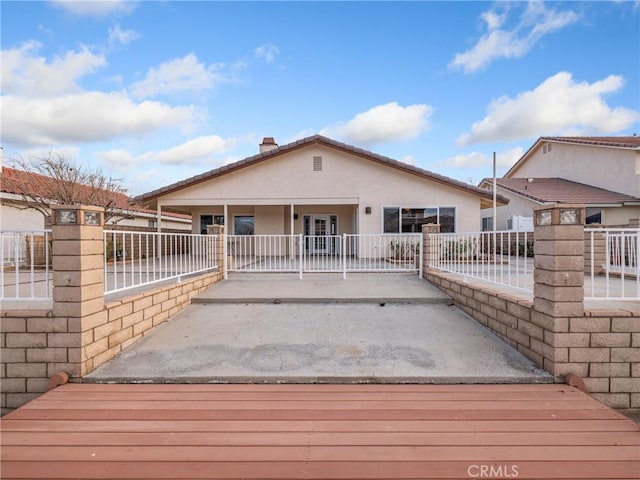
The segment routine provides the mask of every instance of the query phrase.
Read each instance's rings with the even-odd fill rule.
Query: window
[[[200,234],[207,234],[207,226],[212,225],[224,225],[225,223],[224,219],[224,215],[212,215],[206,214],[208,215],[200,215]]]
[[[483,218],[482,219],[482,231],[493,231],[493,217],[485,217]]]
[[[254,235],[254,216],[243,215],[239,216],[234,216],[234,235]]]
[[[207,234],[207,226],[213,224],[213,215],[200,215],[200,233],[203,234]]]
[[[602,212],[600,208],[586,208],[585,219],[585,224],[602,224]]]
[[[157,220],[148,220],[148,227],[151,228],[157,228]]]
[[[451,233],[455,232],[455,207],[431,207],[411,208],[385,207],[383,210],[383,233],[418,233],[422,231],[422,225],[427,224],[440,224],[440,232]]]

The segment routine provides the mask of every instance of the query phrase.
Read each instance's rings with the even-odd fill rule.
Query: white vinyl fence
[[[443,233],[429,236],[429,248],[430,252],[429,267],[464,275],[465,278],[476,278],[486,281],[532,292],[533,288],[533,233],[517,231],[499,231],[495,232],[460,233],[456,234]]]
[[[269,235],[227,235],[227,245],[228,271],[233,272],[258,273],[279,272],[296,272],[302,279],[303,273],[342,273],[344,277],[350,272],[421,272],[422,264],[422,234],[370,235],[345,234],[341,236]]]
[[[39,230],[35,231],[0,231],[0,245],[2,272],[0,279],[0,299],[48,300],[52,299],[52,271],[50,267],[51,230]]]
[[[640,300],[640,229],[624,228],[599,228],[585,228],[585,242],[587,251],[585,257],[585,299],[607,299]]]
[[[218,268],[216,250],[217,236],[182,233],[167,233],[120,231],[104,230],[104,254],[105,260],[104,277],[105,293],[111,293],[177,278]]]

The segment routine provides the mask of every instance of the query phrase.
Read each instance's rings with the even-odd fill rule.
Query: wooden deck
[[[430,478],[439,479],[497,478],[539,479],[638,479],[640,475],[640,426],[576,389],[565,385],[131,385],[64,384],[1,419],[1,478],[143,478],[166,479],[199,478],[312,478],[335,479]]]

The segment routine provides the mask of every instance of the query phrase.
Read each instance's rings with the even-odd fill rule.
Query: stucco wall
[[[498,193],[510,199],[509,205],[499,206],[497,209],[497,215],[496,230],[507,230],[506,219],[509,217],[515,215],[519,215],[527,217],[533,217],[533,208],[540,205],[535,202],[509,192],[507,192],[498,186]],[[493,217],[493,208],[481,210],[481,214],[482,218]]]
[[[297,208],[303,205],[358,205],[362,208],[369,205],[372,209],[370,216],[360,212],[360,233],[380,233],[382,225],[382,206],[416,207],[429,206],[457,206],[458,231],[477,231],[480,226],[479,198],[475,195],[386,166],[319,145],[307,148],[287,153],[176,192],[169,193],[160,200],[160,205],[189,206],[202,213],[211,213],[214,209],[206,205],[220,204],[236,205],[295,204]],[[322,157],[322,171],[313,171],[313,157]]]
[[[640,198],[640,154],[629,150],[572,144],[552,143],[552,150],[545,154],[542,146],[510,176],[523,178],[530,177],[536,177],[563,178]]]
[[[8,204],[3,200],[2,202],[0,216],[0,230],[6,231],[9,230],[41,230],[45,228],[45,224],[43,215],[35,210],[31,209],[20,209]]]

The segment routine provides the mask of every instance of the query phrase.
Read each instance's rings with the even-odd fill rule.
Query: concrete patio
[[[551,377],[450,303],[449,298],[430,284],[414,275],[394,274],[376,275],[368,274],[345,279],[329,275],[310,275],[301,280],[294,276],[278,275],[236,276],[215,286],[194,299],[192,305],[86,377],[87,382],[231,383],[246,382],[280,383],[350,382],[409,383],[543,383],[551,381]]]

